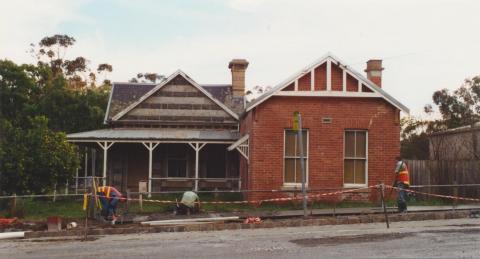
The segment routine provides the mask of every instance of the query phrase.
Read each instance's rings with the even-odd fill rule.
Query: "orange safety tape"
[[[287,201],[295,200],[299,200],[303,199],[303,196],[299,196],[297,197],[275,198],[270,199],[243,201],[204,201],[200,203],[205,204],[254,204],[259,205],[264,202]],[[313,199],[325,196],[335,195],[345,193],[355,192],[360,190],[364,190],[373,188],[377,188],[381,185],[375,185],[371,186],[359,188],[347,190],[343,190],[334,192],[327,193],[323,193],[312,195],[307,195],[307,199]],[[148,202],[159,203],[170,204],[177,203],[176,201],[166,200],[142,199],[143,202]],[[128,198],[130,199],[124,198],[122,199],[133,201],[138,201],[141,199]],[[101,195],[97,195],[97,197],[106,197]],[[88,194],[91,195],[93,194]]]
[[[421,192],[413,190],[407,189],[400,189],[400,188],[387,185],[385,185],[386,188],[390,188],[396,190],[401,190],[412,193],[416,193],[425,195],[430,196],[444,198],[454,199],[471,201],[475,201],[480,202],[480,199],[470,198],[457,196],[453,196],[436,194]]]

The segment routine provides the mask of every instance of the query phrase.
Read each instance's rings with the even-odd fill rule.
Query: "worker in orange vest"
[[[398,189],[397,198],[398,211],[402,213],[407,211],[407,194],[406,190],[410,185],[409,178],[409,174],[407,164],[403,161],[401,157],[397,157],[396,160],[397,162],[395,172],[395,185]]]
[[[97,188],[97,194],[100,200],[102,207],[102,216],[103,216],[108,220],[112,220],[112,222],[116,221],[117,218],[116,213],[116,208],[118,204],[119,200],[120,201],[124,202],[125,200],[122,196],[122,195],[115,187],[107,186],[101,186]]]

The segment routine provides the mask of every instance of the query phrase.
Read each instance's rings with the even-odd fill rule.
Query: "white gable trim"
[[[103,124],[107,124],[108,120],[109,112],[110,112],[110,108],[112,97],[114,91],[115,85],[115,83],[113,83],[111,88],[110,91],[109,97],[107,105],[106,114],[105,112],[104,120]]]
[[[151,90],[144,95],[138,100],[130,105],[112,118],[113,121],[116,121],[121,118],[153,94],[167,84],[173,79],[177,76],[180,75],[201,92],[216,104],[218,105],[230,115],[237,120],[239,119],[238,115],[232,111],[227,107],[212,96],[211,94],[185,74],[182,70],[178,70],[172,74],[167,78],[157,85]]]
[[[351,98],[355,97],[372,98],[378,98],[383,96],[378,93],[374,92],[352,92],[330,91],[319,91],[315,92],[305,91],[280,91],[276,93],[275,92],[274,96],[286,96],[309,97],[342,97]]]
[[[269,98],[282,90],[292,83],[296,81],[300,78],[304,76],[305,74],[310,73],[320,66],[327,62],[327,72],[328,70],[328,64],[332,62],[337,65],[345,71],[351,76],[358,80],[360,93],[361,93],[361,85],[364,85],[375,93],[378,93],[380,98],[384,98],[388,102],[405,113],[409,113],[409,109],[372,82],[359,73],[352,69],[339,59],[334,56],[330,53],[322,57],[310,65],[299,71],[280,83],[274,87],[268,92],[265,93],[254,100],[247,106],[246,111],[247,112],[265,101]],[[309,93],[311,96],[318,91],[304,91],[303,95],[304,94]],[[332,77],[327,74],[327,89],[328,87],[328,79]],[[345,91],[338,91],[341,93],[346,93],[346,84],[344,87]],[[346,78],[346,75],[343,76]]]

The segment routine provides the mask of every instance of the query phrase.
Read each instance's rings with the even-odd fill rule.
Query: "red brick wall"
[[[281,189],[283,185],[283,157],[284,129],[291,128],[292,124],[292,115],[294,111],[300,111],[303,119],[303,127],[309,130],[309,158],[308,167],[310,188],[334,187],[343,188],[343,138],[345,129],[368,129],[368,184],[373,185],[383,181],[388,184],[392,183],[395,156],[399,155],[400,147],[400,128],[394,117],[398,110],[381,99],[360,98],[302,97],[285,97],[273,96],[250,112],[242,123],[241,132],[250,132],[250,162],[248,166],[248,189]],[[248,198],[253,199],[272,197],[272,194],[262,193],[251,193]],[[332,124],[322,124],[322,117],[332,117]]]
[[[358,92],[358,80],[352,77],[351,75],[347,74],[347,83],[346,85],[347,91]]]
[[[298,90],[301,91],[311,91],[311,73],[309,72],[306,74],[298,80]]]
[[[340,67],[332,63],[331,66],[331,90],[334,91],[343,91],[343,71]]]
[[[326,64],[323,64],[321,65],[315,69],[315,79],[314,77],[315,83],[315,90],[317,91],[322,90],[326,90]]]

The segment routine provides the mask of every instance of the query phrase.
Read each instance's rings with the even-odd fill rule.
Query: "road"
[[[0,241],[0,258],[136,258],[140,257],[149,258],[480,258],[480,219],[457,219],[453,220],[422,221],[412,222],[393,222],[390,229],[386,229],[385,224],[365,224],[326,226],[226,231],[117,235],[101,237],[93,241],[59,240],[45,239]]]

